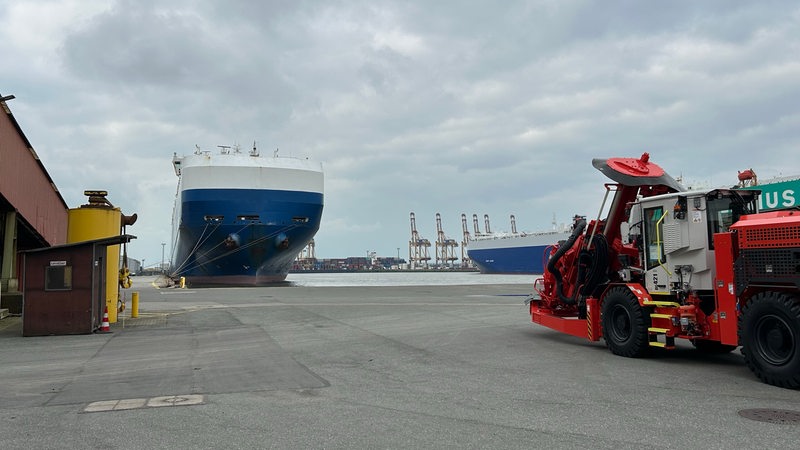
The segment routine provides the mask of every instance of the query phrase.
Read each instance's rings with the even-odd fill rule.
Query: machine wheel
[[[795,298],[787,294],[778,292],[763,292],[755,296],[744,306],[739,324],[739,337],[745,362],[754,374],[765,383],[782,387],[796,389],[800,387],[800,302]]]
[[[614,287],[608,291],[603,300],[602,317],[603,337],[612,353],[627,357],[640,357],[645,355],[649,349],[648,329],[649,323],[649,317],[636,298],[627,287]]]
[[[717,341],[713,341],[698,339],[695,340],[692,340],[692,344],[693,344],[697,351],[707,354],[722,354],[729,353],[739,347],[734,345],[723,344]]]

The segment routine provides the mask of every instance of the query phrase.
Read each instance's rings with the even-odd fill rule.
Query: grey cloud
[[[18,97],[12,105],[32,142],[49,166],[53,177],[74,205],[88,182],[119,193],[114,202],[135,208],[140,198],[148,198],[147,210],[161,216],[142,218],[148,230],[168,229],[173,189],[150,193],[174,182],[169,160],[173,152],[190,152],[195,146],[258,142],[262,149],[281,147],[281,154],[311,155],[327,163],[327,204],[317,243],[318,255],[326,257],[360,254],[366,245],[382,254],[392,254],[408,240],[408,211],[415,210],[422,233],[432,239],[433,213],[441,211],[448,235],[459,236],[461,213],[488,213],[500,229],[512,212],[523,230],[548,227],[554,212],[563,223],[574,213],[596,214],[605,180],[590,164],[592,157],[652,155],[652,159],[676,175],[728,183],[745,166],[767,173],[793,170],[799,174],[796,99],[799,94],[800,9],[792,1],[622,2],[559,1],[463,2],[330,1],[187,1],[165,2],[128,0],[114,3],[109,11],[87,11],[86,20],[71,25],[59,46],[63,75],[31,74],[32,85],[19,75],[0,77]],[[163,237],[142,235],[136,245],[159,250]],[[121,168],[111,176],[106,166],[115,164]]]

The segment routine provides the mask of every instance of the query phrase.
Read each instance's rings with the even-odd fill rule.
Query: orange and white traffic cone
[[[108,315],[108,310],[107,305],[104,309],[103,320],[100,328],[100,332],[102,332],[106,333],[110,332],[110,327]]]

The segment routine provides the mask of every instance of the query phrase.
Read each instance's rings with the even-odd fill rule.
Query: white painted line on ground
[[[135,409],[144,407],[146,403],[146,399],[142,398],[138,398],[134,399],[124,399],[119,401],[114,410],[120,410]]]
[[[204,404],[204,396],[199,394],[188,394],[186,395],[179,395],[155,397],[149,399],[141,398],[114,400],[106,400],[91,403],[84,408],[83,412],[87,413],[137,409],[147,407],[186,406]]]
[[[113,410],[115,406],[119,403],[119,400],[111,400],[107,401],[102,401],[94,402],[88,405],[84,408],[84,412],[93,412],[108,411]]]

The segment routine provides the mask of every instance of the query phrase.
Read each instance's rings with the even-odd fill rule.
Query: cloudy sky
[[[130,257],[160,262],[163,241],[170,252],[171,214],[177,180],[171,167],[171,155],[238,143],[247,148],[256,140],[261,150],[322,160],[326,171],[325,211],[316,242],[317,257],[361,256],[372,250],[383,256],[408,256],[409,212],[415,212],[421,235],[436,240],[435,213],[440,212],[447,237],[461,241],[461,215],[489,215],[495,231],[510,229],[509,214],[515,214],[519,230],[549,229],[553,220],[566,223],[573,214],[596,215],[607,179],[590,164],[594,157],[637,157],[645,151],[672,175],[700,185],[733,185],[738,171],[752,167],[761,179],[800,172],[800,5],[796,1],[592,1],[584,0],[434,1],[68,0],[58,1],[0,0],[0,94],[17,96],[8,104],[70,207],[82,205],[84,189],[107,189],[110,200],[127,214],[137,212],[141,219],[128,231],[140,237],[129,246]]]

